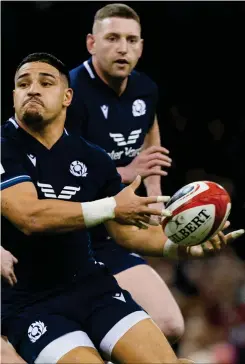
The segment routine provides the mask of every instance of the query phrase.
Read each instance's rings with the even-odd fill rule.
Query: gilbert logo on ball
[[[162,226],[165,233],[170,240],[179,245],[197,245],[211,238],[220,230],[221,230],[228,218],[231,208],[231,200],[227,191],[220,185],[214,182],[208,181],[197,181],[189,184],[183,187],[175,193],[166,205],[166,208],[172,212],[172,218],[167,217],[163,219]]]

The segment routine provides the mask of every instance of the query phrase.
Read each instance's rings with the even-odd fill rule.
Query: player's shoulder
[[[71,87],[76,87],[77,85],[81,86],[79,85],[87,84],[90,80],[90,78],[88,72],[86,68],[86,62],[88,62],[89,61],[85,61],[85,62],[70,70],[69,75],[70,73]]]
[[[5,156],[5,155],[17,157],[18,159],[21,157],[22,153],[21,154],[22,149],[20,141],[18,137],[17,129],[18,129],[17,123],[15,127],[14,123],[16,123],[13,118],[13,123],[9,121],[10,119],[8,121],[4,122],[1,126],[1,147],[2,155]]]
[[[157,92],[158,88],[156,82],[145,73],[141,71],[135,70],[133,70],[130,75],[130,81],[132,85],[132,86],[138,90],[147,90],[154,93]]]
[[[91,142],[85,139],[81,136],[76,136],[76,140],[78,141],[79,139],[79,142],[83,149],[85,153],[95,160],[99,161],[103,160],[104,161],[108,160],[110,164],[111,162],[113,163],[111,159],[105,150],[106,149],[104,149],[98,145]]]
[[[105,155],[105,154],[107,155],[106,151],[101,147],[98,145],[87,140],[81,136],[78,137],[80,142],[84,147],[85,148],[97,154],[101,154]]]
[[[14,119],[12,118],[10,118],[1,125],[1,143],[8,144],[14,144],[16,133],[18,126]]]

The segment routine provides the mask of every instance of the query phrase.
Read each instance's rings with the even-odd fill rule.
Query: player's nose
[[[41,92],[40,85],[36,82],[32,82],[28,90],[28,95],[30,96],[39,95],[41,94],[40,90]]]
[[[128,50],[128,44],[126,39],[122,38],[121,38],[118,44],[118,52],[121,54],[126,54]]]

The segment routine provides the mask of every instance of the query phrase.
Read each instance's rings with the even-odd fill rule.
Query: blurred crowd
[[[168,262],[157,259],[149,259],[150,264],[164,277],[172,291],[182,311],[185,321],[185,334],[175,348],[179,356],[188,357],[198,364],[240,364],[245,363],[245,265],[243,261],[236,256],[231,248],[229,248],[218,256],[206,259],[179,263]]]
[[[175,263],[161,259],[149,258],[149,262],[165,280],[171,289],[184,315],[186,328],[184,336],[176,347],[179,357],[187,357],[200,364],[245,364],[245,240],[243,236],[238,242],[229,247],[220,254],[209,258]],[[164,116],[166,121],[161,124],[163,142],[170,150],[174,162],[168,177],[163,180],[163,191],[172,194],[178,189],[189,182],[201,180],[209,180],[217,182],[224,186],[231,196],[232,208],[229,219],[231,223],[231,229],[245,228],[245,206],[244,189],[245,185],[244,146],[245,118],[219,118],[202,120],[201,111],[193,112],[175,105],[168,108]]]

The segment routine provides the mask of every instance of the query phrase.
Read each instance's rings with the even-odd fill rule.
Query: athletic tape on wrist
[[[115,212],[116,202],[114,198],[113,197],[109,197],[107,198],[106,198],[90,202],[81,203],[83,214],[85,224],[87,228],[90,228],[100,224],[106,221],[115,217]]]
[[[164,245],[163,250],[163,256],[171,258],[178,258],[178,245],[174,243],[169,239],[168,239]]]

